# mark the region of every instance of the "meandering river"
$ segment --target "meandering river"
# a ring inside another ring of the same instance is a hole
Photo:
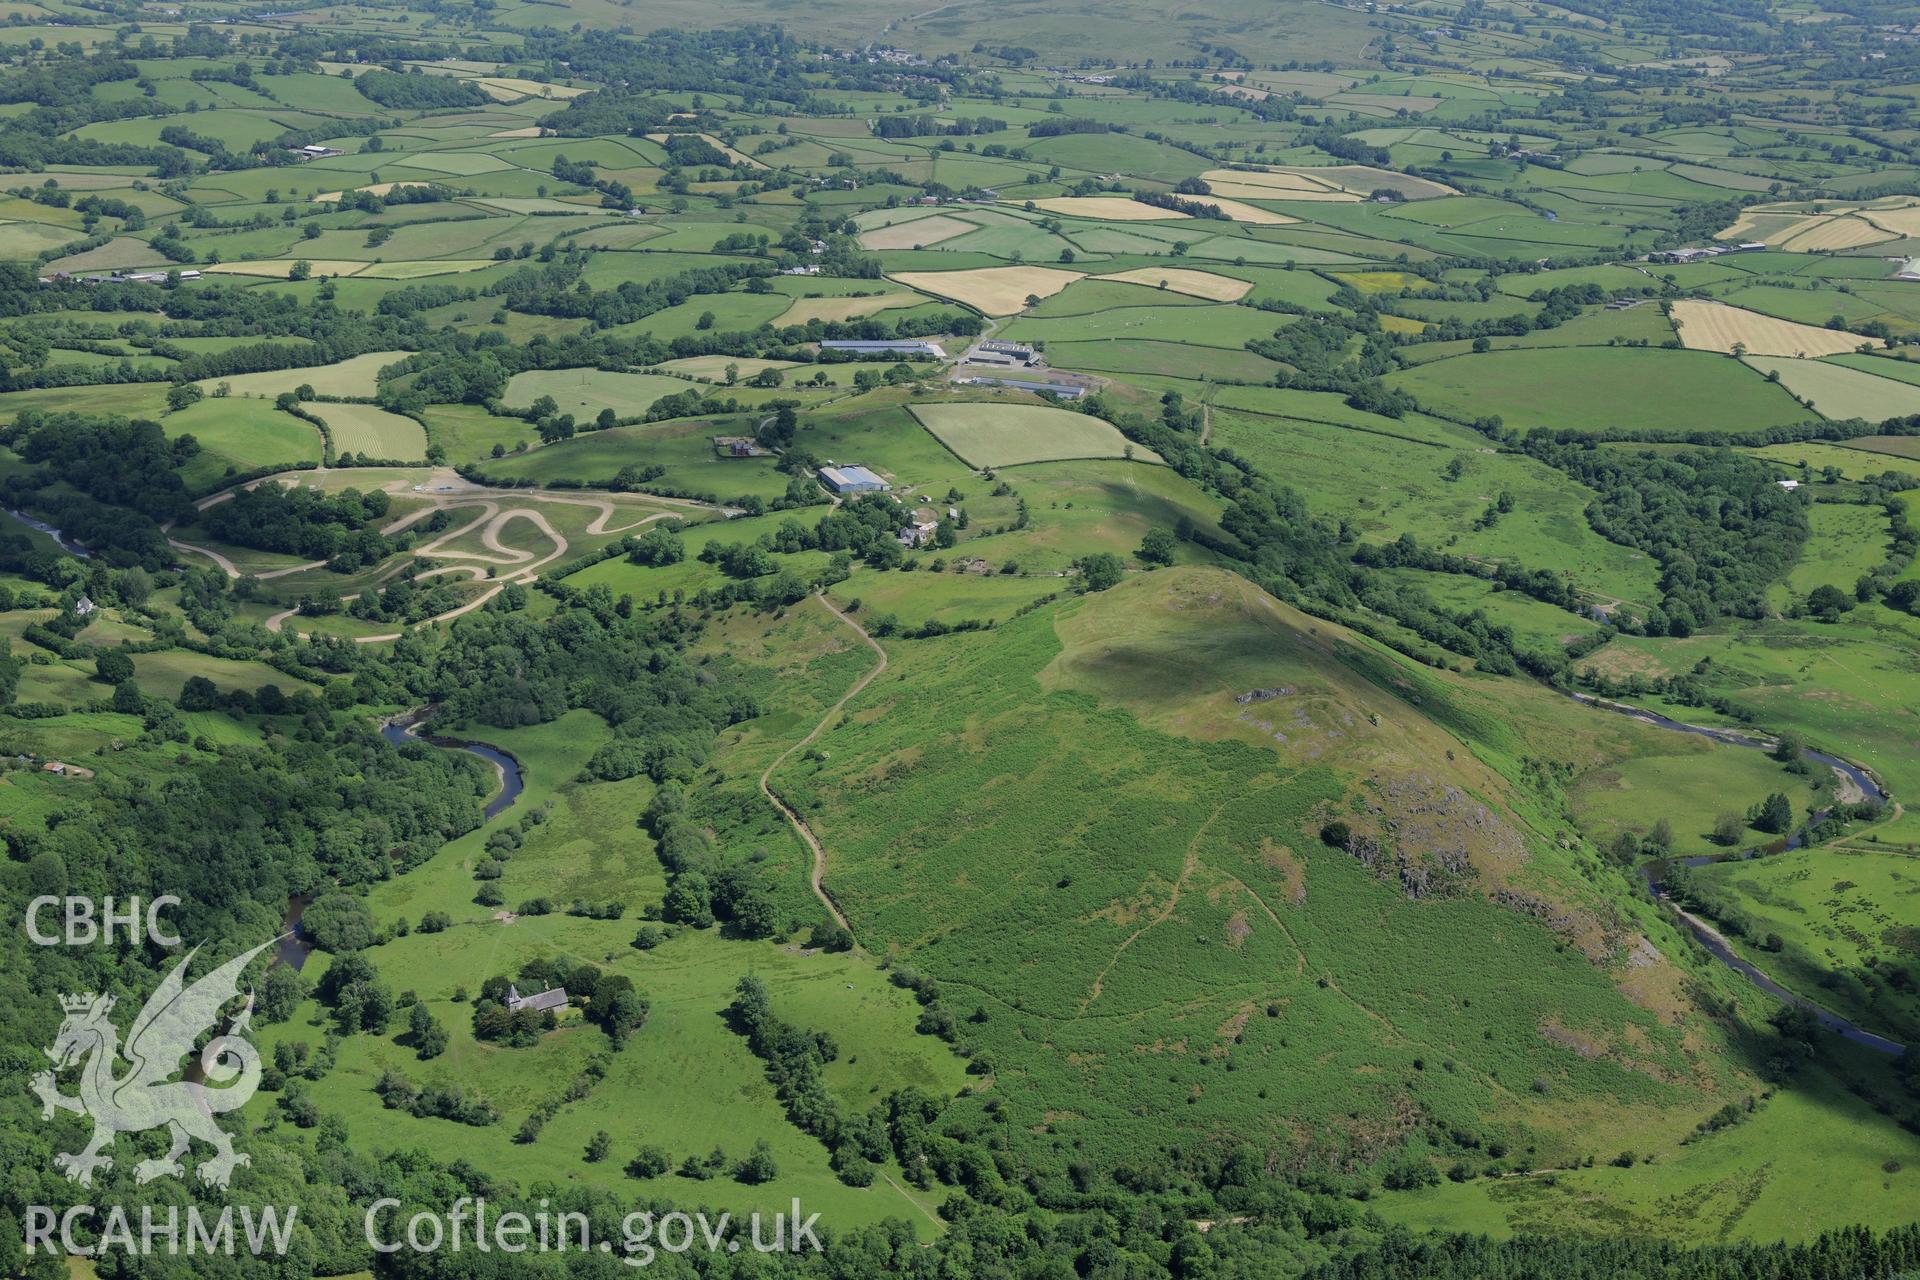
[[[1713,925],[1681,907],[1666,891],[1661,879],[1666,869],[1676,864],[1691,867],[1760,856],[1758,849],[1660,860],[1642,868],[1648,885],[1657,899],[1666,904],[1717,959],[1773,996],[1809,1011],[1820,1024],[1854,1043],[1894,1057],[1904,1056],[1907,1046],[1866,1029],[1848,1019],[1782,986],[1734,951],[1730,943]],[[1647,710],[1574,692],[1571,696],[1588,705],[1620,713],[1664,729],[1701,736],[1727,745],[1752,749],[1770,749],[1772,744],[1737,731],[1687,724]],[[1841,758],[1805,749],[1803,759],[1836,771],[1867,797],[1889,799],[1888,793],[1865,769]],[[1786,849],[1798,848],[1802,839],[1797,831],[1787,837]],[[1817,823],[1829,810],[1813,815]]]
[[[419,734],[416,729],[427,717],[427,712],[418,712],[384,722],[380,734],[388,741],[397,746],[409,741],[422,742],[442,748],[465,751],[481,758],[494,766],[501,780],[501,789],[484,809],[484,817],[490,820],[515,803],[524,789],[523,771],[518,761],[511,755],[485,743],[437,735]]]
[[[438,735],[422,735],[416,730],[429,713],[422,711],[383,722],[380,732],[383,738],[397,746],[409,742],[420,742],[447,749],[465,751],[493,764],[500,779],[500,789],[484,809],[484,817],[489,821],[515,803],[525,788],[522,766],[513,756],[488,744]],[[311,899],[311,895],[296,895],[289,898],[284,933],[275,950],[276,960],[299,970],[314,948],[300,927],[304,911]]]
[[[79,558],[91,558],[91,553],[86,547],[63,534],[61,530],[46,522],[13,509],[4,509],[6,514],[24,525],[48,535],[65,551]]]

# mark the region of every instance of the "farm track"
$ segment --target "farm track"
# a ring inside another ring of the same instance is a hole
[[[1184,854],[1181,869],[1166,898],[1152,919],[1130,934],[1121,942],[1092,984],[1087,997],[1080,1004],[1075,1016],[1084,1015],[1088,1009],[1103,993],[1105,980],[1120,962],[1125,953],[1139,938],[1171,917],[1188,882],[1201,865],[1198,852],[1202,840],[1225,806],[1225,801],[1216,805],[1192,837]]]
[[[810,885],[814,894],[837,923],[852,934],[850,923],[824,884],[826,857],[823,847],[804,820],[770,787],[771,774],[795,753],[810,745],[835,721],[845,706],[888,667],[888,659],[884,648],[857,623],[822,596],[813,596],[825,610],[854,631],[878,657],[877,664],[851,686],[805,737],[791,745],[766,767],[759,780],[760,791],[792,824],[811,851]]]

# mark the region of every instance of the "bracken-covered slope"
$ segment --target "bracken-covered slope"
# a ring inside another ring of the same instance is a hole
[[[1563,757],[1601,750],[1570,739],[1632,732],[1542,690],[1421,669],[1342,629],[1303,615],[1222,570],[1161,570],[979,636],[904,646],[844,722],[781,779],[829,850],[828,881],[864,945],[937,978],[994,1067],[989,1095],[1011,1109],[1013,1143],[1044,1176],[1073,1161],[1143,1168],[1194,1138],[1250,1147],[1266,1166],[1346,1168],[1436,1154],[1482,1164],[1502,1147],[1549,1164],[1605,1153],[1640,1129],[1686,1129],[1752,1084],[1722,1053],[1727,1038],[1681,995],[1687,981],[1660,954],[1672,938],[1625,885],[1567,838],[1552,784],[1527,785],[1530,734],[1568,744]]]

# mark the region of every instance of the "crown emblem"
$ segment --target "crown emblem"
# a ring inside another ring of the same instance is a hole
[[[226,1188],[235,1170],[251,1162],[214,1118],[244,1106],[260,1085],[263,1064],[256,1048],[244,1038],[245,1016],[223,1023],[222,1010],[239,995],[239,982],[247,966],[274,944],[270,941],[238,954],[190,984],[186,973],[198,949],[182,956],[135,1016],[124,1048],[108,1016],[117,998],[103,992],[63,993],[57,998],[67,1018],[45,1054],[50,1064],[28,1081],[46,1121],[62,1110],[92,1118],[92,1137],[83,1150],[56,1154],[53,1166],[79,1186],[91,1186],[96,1173],[113,1167],[113,1158],[104,1152],[118,1134],[168,1128],[173,1144],[164,1154],[139,1161],[133,1171],[136,1184],[185,1174],[181,1159],[196,1141],[212,1147],[214,1153],[198,1163],[194,1175],[207,1187]],[[199,1078],[172,1080],[187,1055],[198,1054]],[[61,1094],[57,1074],[77,1067],[78,1095]],[[196,1048],[203,1033],[213,1033],[205,1048]]]

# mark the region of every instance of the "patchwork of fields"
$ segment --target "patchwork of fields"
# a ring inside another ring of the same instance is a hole
[[[306,961],[247,974],[261,1087],[222,1128],[249,1164],[192,1145],[185,1166],[251,1204],[302,1202],[298,1253],[233,1272],[361,1276],[471,1264],[380,1259],[351,1227],[364,1188],[415,1201],[560,1202],[612,1223],[636,1209],[818,1210],[831,1242],[805,1274],[968,1276],[1882,1276],[1910,1267],[1920,1155],[1920,1029],[1920,533],[1920,143],[1898,15],[1780,4],[1554,8],[1028,2],[991,8],[565,3],[128,11],[36,0],[0,33],[0,473],[0,818],[15,866],[0,899],[179,887],[179,930],[211,954],[300,925]],[[157,1134],[89,1164],[86,1121],[15,1089],[0,1111],[19,1168],[0,1220],[46,1201],[173,1206]],[[114,991],[120,1030],[169,963],[165,947],[67,955],[3,934],[9,1045],[55,1043],[54,989]],[[106,1255],[25,1263],[85,1277],[154,1269]],[[435,740],[408,742],[391,720],[413,709]]]

